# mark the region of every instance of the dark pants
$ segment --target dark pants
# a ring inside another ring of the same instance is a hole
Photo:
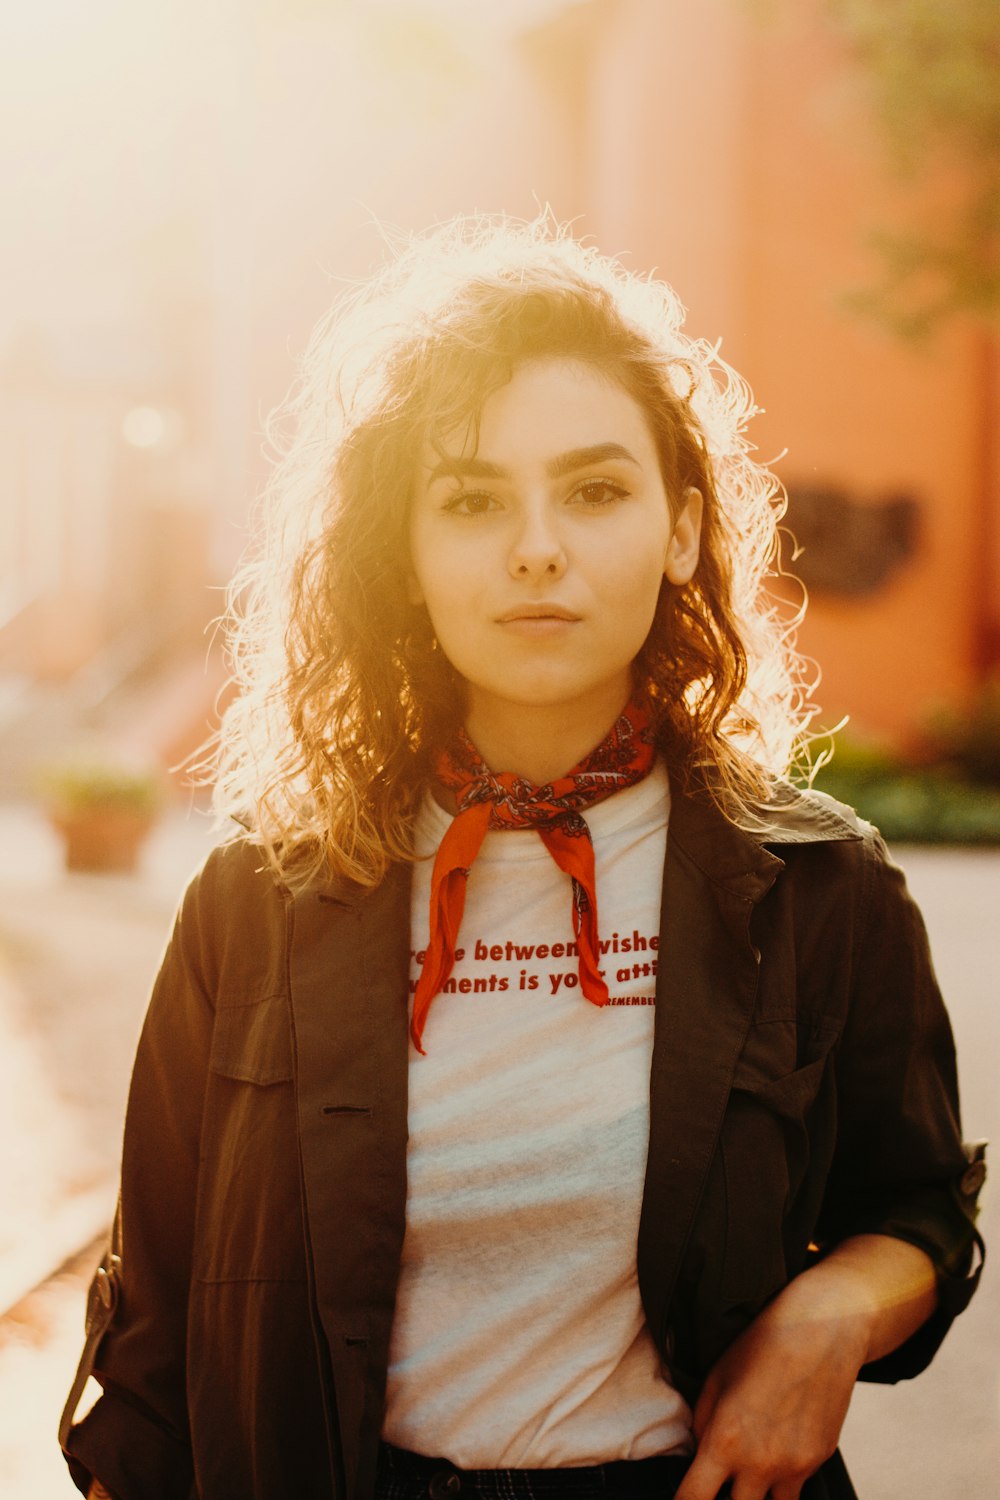
[[[539,1469],[484,1470],[459,1470],[448,1461],[429,1458],[381,1444],[375,1500],[671,1500],[692,1461],[684,1456],[665,1456],[636,1461],[616,1461],[590,1467]],[[728,1484],[720,1493],[720,1500],[730,1494]]]

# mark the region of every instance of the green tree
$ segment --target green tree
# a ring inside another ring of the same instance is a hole
[[[882,261],[882,275],[854,301],[904,334],[919,337],[951,313],[961,311],[994,321],[1000,311],[1000,3],[996,0],[824,0],[829,19],[846,41],[862,70],[896,170],[915,185],[948,183],[948,192],[928,195],[935,209],[916,208],[911,222],[881,229],[874,236]]]

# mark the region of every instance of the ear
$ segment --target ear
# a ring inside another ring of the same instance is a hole
[[[664,574],[669,582],[676,585],[683,585],[689,582],[693,575],[699,559],[703,504],[703,496],[697,488],[690,487],[684,491],[682,506],[676,517],[665,555]]]

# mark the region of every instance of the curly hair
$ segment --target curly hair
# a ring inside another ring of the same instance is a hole
[[[544,217],[529,223],[466,218],[409,241],[382,274],[341,300],[316,330],[282,415],[288,424],[262,504],[260,540],[232,581],[228,638],[238,692],[223,717],[216,760],[216,808],[249,823],[281,877],[296,884],[323,870],[372,886],[392,861],[412,858],[413,816],[428,779],[430,756],[462,718],[462,684],[434,640],[426,610],[409,601],[408,514],[418,452],[464,424],[475,432],[483,404],[526,360],[565,356],[593,364],[635,398],[650,424],[672,506],[693,486],[705,497],[700,560],[688,585],[662,584],[652,627],[634,666],[635,690],[649,708],[673,775],[714,798],[733,821],[760,827],[771,781],[785,771],[811,715],[791,634],[796,622],[764,589],[767,574],[779,572],[777,527],[784,505],[780,485],[754,458],[744,428],[755,410],[748,387],[711,346],[682,334],[683,308],[665,283],[629,273]]]

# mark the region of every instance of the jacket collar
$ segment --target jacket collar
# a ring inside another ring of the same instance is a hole
[[[763,807],[757,827],[740,827],[731,822],[705,792],[695,792],[673,785],[668,837],[713,884],[754,902],[766,893],[784,862],[776,851],[787,845],[860,839],[861,831],[854,811],[823,793],[800,791],[784,781],[777,782],[771,800]]]
[[[800,790],[783,780],[777,781],[757,827],[740,827],[731,822],[707,794],[687,790],[671,777],[670,837],[713,883],[730,890],[736,895],[756,901],[766,892],[784,861],[771,851],[785,845],[861,839],[862,834],[855,811],[822,792]],[[352,908],[372,897],[373,891],[344,877],[331,876],[313,888],[324,902]],[[390,887],[399,879],[398,868],[388,878]]]

